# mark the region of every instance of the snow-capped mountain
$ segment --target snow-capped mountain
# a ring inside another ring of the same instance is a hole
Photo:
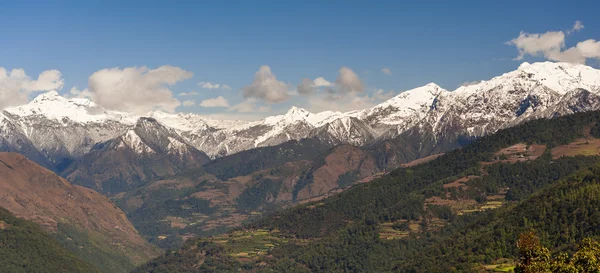
[[[216,120],[193,114],[174,114],[154,112],[143,115],[151,118],[166,128],[176,144],[168,145],[159,153],[168,154],[190,145],[214,158],[223,156],[258,147],[277,145],[286,141],[307,138],[318,138],[333,144],[364,145],[395,137],[404,132],[417,129],[440,139],[454,138],[458,136],[478,137],[534,118],[546,118],[578,112],[600,109],[600,70],[584,65],[545,62],[532,64],[523,63],[518,69],[479,83],[461,87],[453,91],[446,90],[432,83],[404,92],[374,107],[345,113],[329,111],[314,113],[293,106],[287,113],[251,122]],[[24,149],[33,155],[36,151],[56,166],[64,166],[90,152],[94,145],[118,138],[122,140],[123,145],[132,145],[132,151],[143,153],[156,150],[151,147],[135,147],[136,139],[132,133],[141,116],[104,109],[85,99],[67,99],[53,91],[39,96],[26,105],[5,109],[0,119],[0,138],[3,149]]]
[[[191,145],[173,129],[165,126],[153,118],[141,117],[134,125],[119,136],[104,142],[98,143],[87,153],[70,164],[61,174],[74,183],[82,185],[108,193],[114,193],[131,189],[151,179],[175,174],[188,169],[199,167],[210,160],[208,156]]]

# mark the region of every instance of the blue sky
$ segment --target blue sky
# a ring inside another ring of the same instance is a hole
[[[179,106],[174,110],[228,117],[257,117],[284,112],[293,104],[313,110],[325,110],[327,104],[312,105],[316,98],[293,94],[304,77],[313,80],[320,77],[335,83],[342,67],[347,67],[359,78],[364,88],[357,98],[370,97],[369,103],[377,103],[374,93],[381,89],[381,98],[432,82],[452,91],[464,82],[486,79],[517,68],[520,62],[545,60],[544,56],[525,56],[522,61],[513,60],[519,53],[516,46],[505,44],[524,31],[528,33],[544,33],[548,31],[569,32],[565,40],[566,49],[588,39],[600,39],[599,1],[325,1],[132,1],[0,1],[0,23],[3,27],[0,40],[0,66],[8,70],[21,68],[33,79],[44,70],[59,70],[64,83],[59,93],[66,94],[75,86],[81,91],[88,87],[89,77],[97,71],[108,68],[146,67],[151,70],[167,64],[194,74],[180,77],[175,84],[167,87],[177,101],[194,100],[194,106]],[[275,102],[261,95],[252,97],[252,91],[244,92],[243,88],[251,86],[260,67],[267,65],[278,81],[286,84],[291,95]],[[220,96],[226,100],[229,107],[201,107],[201,101]],[[206,89],[199,86],[199,82],[226,84],[231,88]],[[331,110],[348,110],[354,102],[347,100],[342,108],[329,98]],[[575,21],[581,21],[585,28],[570,33]],[[244,102],[254,105],[248,109],[234,106]],[[598,60],[587,59],[587,64],[598,67]],[[390,68],[391,76],[382,72],[382,68]],[[198,94],[179,97],[181,92]],[[315,92],[327,93],[322,87]]]

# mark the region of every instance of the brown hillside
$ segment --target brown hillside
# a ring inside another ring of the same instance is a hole
[[[52,233],[61,232],[59,226],[66,225],[86,234],[94,239],[95,245],[109,253],[121,255],[126,257],[134,264],[139,264],[158,254],[157,250],[141,237],[122,211],[117,207],[106,197],[92,190],[71,184],[54,173],[34,163],[21,155],[13,153],[0,153],[0,205],[19,217],[34,221]]]
[[[338,180],[341,175],[352,171],[356,172],[356,177],[355,181],[365,177],[371,176],[379,172],[376,164],[376,160],[371,154],[364,150],[350,145],[342,145],[333,149],[325,159],[325,164],[314,171],[313,176],[314,178],[312,183],[298,192],[297,200],[308,199],[327,194],[331,190],[338,188]]]

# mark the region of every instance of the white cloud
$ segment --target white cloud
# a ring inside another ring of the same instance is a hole
[[[313,81],[316,86],[319,87],[328,87],[332,86],[332,83],[328,81],[322,77],[318,77]]]
[[[550,31],[543,34],[530,34],[522,31],[518,37],[511,40],[507,44],[516,46],[520,54],[516,58],[516,60],[522,60],[526,54],[534,56],[543,55],[547,57],[550,55],[561,51],[565,44],[565,34],[561,31]]]
[[[362,82],[359,78],[350,68],[346,67],[340,68],[338,77],[335,83],[339,90],[344,93],[359,93],[364,91],[364,86]]]
[[[198,92],[192,91],[190,92],[183,92],[179,93],[179,96],[191,96],[199,94]]]
[[[373,93],[372,96],[372,97],[374,100],[383,101],[387,100],[391,98],[395,95],[393,90],[386,92],[382,89],[379,89]]]
[[[309,79],[303,79],[302,83],[298,85],[297,93],[305,95],[312,95],[307,98],[307,108],[314,112],[327,111],[325,110],[344,111],[362,109],[373,106],[376,102],[388,99],[393,96],[393,91],[386,92],[383,90],[377,90],[370,95],[361,95],[365,90],[364,84],[353,70],[347,67],[341,67],[336,81],[332,83],[320,76],[312,81]],[[320,87],[324,87],[323,92],[318,92]]]
[[[270,103],[277,103],[285,101],[289,98],[289,93],[287,84],[277,80],[275,75],[271,71],[270,67],[266,65],[262,65],[259,69],[255,74],[254,80],[252,84],[243,88],[243,94],[246,99],[254,98],[263,100]]]
[[[199,105],[203,107],[229,107],[229,104],[227,100],[222,96],[217,96],[219,97],[207,99],[202,101]]]
[[[186,100],[184,101],[183,102],[183,106],[190,107],[188,106],[193,106],[195,105],[195,101],[193,100]]]
[[[375,100],[373,97],[365,96],[361,96],[356,93],[350,93],[347,95],[323,94],[324,95],[310,97],[307,102],[308,104],[307,109],[312,112],[333,111],[339,111],[344,112],[363,109],[371,107],[375,105]]]
[[[322,77],[318,77],[313,80],[311,80],[307,78],[302,79],[302,81],[297,87],[297,93],[301,95],[310,95],[316,92],[319,87],[331,87],[334,85],[333,84]]]
[[[513,45],[519,50],[519,55],[514,60],[522,60],[526,54],[536,57],[543,57],[549,60],[556,61],[560,61],[574,63],[585,63],[588,58],[600,59],[600,45],[598,41],[590,39],[578,43],[573,47],[565,49],[565,40],[566,36],[563,31],[549,31],[542,34],[533,34],[521,32],[519,36],[506,43],[509,45]],[[583,24],[579,21],[576,21],[572,29],[566,33],[569,34],[573,31],[578,31],[584,28]]]
[[[465,81],[467,82],[463,82],[460,86],[466,86],[475,85],[481,83],[481,81]]]
[[[229,85],[225,84],[221,84],[209,82],[199,82],[199,86],[200,86],[205,89],[218,89],[231,90],[231,88]]]
[[[58,70],[46,70],[39,74],[37,80],[34,80],[27,76],[23,69],[13,69],[9,71],[3,67],[0,67],[0,109],[11,106],[21,105],[27,102],[28,95],[33,92],[56,90],[61,90],[64,84],[61,74]]]
[[[167,87],[188,78],[192,77],[193,73],[174,66],[165,65],[154,69],[149,69],[146,67],[131,67],[122,69],[118,68],[104,69],[96,72],[89,77],[88,84],[89,91],[92,93],[93,100],[99,105],[107,108],[137,113],[143,113],[151,110],[158,109],[170,112],[174,112],[175,108],[181,104],[180,101],[173,97],[173,92]]]
[[[308,104],[307,109],[313,112],[330,111],[339,111],[344,112],[363,109],[372,107],[381,102],[392,98],[396,93],[392,90],[387,92],[382,89],[378,89],[370,95],[358,93],[335,94],[330,93],[328,94],[324,93],[308,98],[307,102]]]
[[[253,98],[249,98],[236,105],[232,106],[227,110],[232,111],[243,113],[265,113],[270,111],[270,107],[262,105],[259,105],[259,101],[258,100]]]
[[[577,50],[580,52],[583,57],[588,58],[593,58],[600,59],[600,41],[597,41],[592,39],[588,39],[588,40],[581,42],[579,42],[576,46]]]
[[[71,97],[84,98],[92,99],[92,95],[93,95],[87,88],[82,90],[80,90],[75,86],[70,89],[69,94],[67,94],[67,97]]]
[[[387,75],[391,75],[392,73],[391,69],[386,67],[385,67],[381,69],[381,72]]]
[[[573,32],[574,30],[574,32],[579,31],[584,28],[584,26],[581,21],[576,21],[571,31]]]
[[[304,78],[301,83],[297,86],[297,92],[301,95],[309,95],[315,92],[317,87],[314,82],[308,78]]]

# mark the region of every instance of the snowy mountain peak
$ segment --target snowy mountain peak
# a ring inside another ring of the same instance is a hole
[[[527,62],[523,62],[518,68],[517,70],[523,70],[527,69],[530,65],[531,67],[531,64]]]
[[[518,69],[479,83],[474,85],[462,86],[457,89],[453,92],[458,96],[468,96],[480,94],[482,92],[491,91],[499,94],[515,90],[538,91],[545,89],[550,90],[560,95],[563,95],[575,89],[580,88],[591,90],[600,88],[600,71],[591,67],[579,64],[544,62],[532,63],[532,64],[524,62],[520,65]]]
[[[311,113],[306,110],[305,109],[294,106],[293,106],[288,110],[289,111],[285,114],[289,116],[292,115],[307,115]]]
[[[403,92],[396,96],[376,106],[375,108],[385,108],[391,106],[396,107],[400,109],[412,109],[412,110],[420,108],[426,105],[429,106],[439,94],[447,91],[434,83],[429,83],[427,85]]]
[[[268,117],[263,120],[263,123],[269,125],[274,125],[278,124],[282,125],[286,125],[300,121],[305,121],[313,114],[304,109],[293,106],[286,114]]]
[[[129,130],[119,138],[121,141],[118,147],[120,148],[127,147],[139,154],[144,154],[157,153],[151,147],[147,145],[141,137],[133,130]]]
[[[151,117],[139,117],[137,121],[135,126],[137,127],[140,126],[162,126],[155,118]]]
[[[444,89],[440,87],[440,86],[432,82],[429,83],[422,87],[426,87],[437,90],[442,89]]]
[[[299,120],[303,120],[310,116],[312,113],[302,108],[300,108],[293,106],[288,111],[284,116],[284,119],[287,120],[292,120],[294,121]]]
[[[60,101],[67,100],[61,96],[60,96],[58,92],[54,90],[53,90],[45,93],[43,93],[37,96],[31,103],[37,104],[49,101]]]
[[[165,126],[154,118],[148,117],[140,117],[133,128],[126,131],[120,138],[121,141],[118,147],[128,147],[133,151],[139,154],[149,154],[153,153],[160,154],[174,154],[180,157],[193,154],[193,156],[201,155],[205,157],[205,155],[190,144],[173,129]]]
[[[173,129],[166,127],[155,119],[150,117],[140,117],[136,123],[133,129],[134,132],[144,139],[155,143],[164,141],[166,137],[171,135],[176,134]]]

